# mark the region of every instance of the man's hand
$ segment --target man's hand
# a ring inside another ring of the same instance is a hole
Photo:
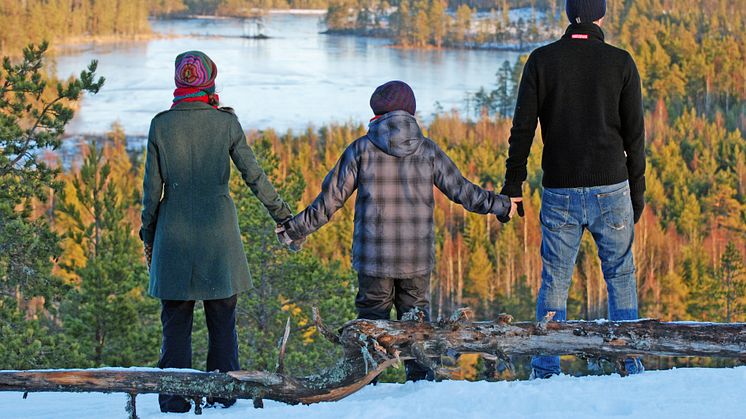
[[[511,206],[508,214],[503,216],[498,216],[497,219],[502,223],[506,223],[510,221],[514,217],[516,213],[521,217],[525,215],[522,201],[522,197],[515,197],[510,199]]]
[[[517,211],[517,213],[520,217],[524,217],[525,213],[524,210],[522,197],[515,197],[510,199],[512,204],[510,217],[512,218],[515,214]],[[515,213],[513,210],[514,206],[515,208]]]
[[[151,266],[152,260],[153,246],[154,245],[145,243],[143,244],[144,248],[144,253],[146,260],[147,266],[149,271]]]

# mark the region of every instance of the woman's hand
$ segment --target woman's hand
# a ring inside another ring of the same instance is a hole
[[[285,246],[289,246],[293,241],[289,236],[287,232],[286,228],[282,223],[278,223],[276,227],[275,232],[277,235],[278,240],[281,244]]]

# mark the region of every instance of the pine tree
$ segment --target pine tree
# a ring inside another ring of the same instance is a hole
[[[447,29],[448,17],[446,13],[447,3],[443,0],[432,0],[429,10],[428,20],[429,20],[428,26],[429,25],[431,32],[430,36],[434,45],[438,48],[440,48],[447,33]]]
[[[410,0],[399,0],[399,4],[397,10],[392,18],[394,23],[393,26],[399,44],[405,46],[410,46],[412,39],[412,29],[411,24],[412,14]]]
[[[277,356],[277,340],[282,334],[286,319],[290,316],[293,331],[288,345],[287,367],[297,374],[315,371],[321,366],[333,363],[337,354],[335,347],[316,335],[310,311],[311,307],[317,307],[330,324],[338,324],[354,318],[353,304],[356,281],[350,270],[341,269],[337,261],[323,261],[306,250],[292,255],[278,243],[274,230],[274,224],[264,208],[235,172],[231,182],[231,189],[239,215],[239,224],[253,280],[254,287],[248,292],[239,296],[238,334],[241,341],[249,344],[239,345],[242,360],[246,360],[241,368],[252,369],[274,369]],[[254,143],[253,148],[258,160],[269,177],[277,179],[279,163],[268,137],[261,137]],[[294,163],[283,182],[273,182],[283,187],[278,191],[291,205],[298,200],[306,185]],[[335,217],[335,224],[342,222]]]
[[[466,4],[462,4],[457,8],[456,13],[455,22],[453,26],[453,31],[450,37],[453,43],[458,46],[463,46],[468,39],[467,35],[470,33],[473,16],[473,10]]]
[[[746,281],[744,278],[744,268],[743,257],[732,241],[729,241],[720,262],[719,276],[723,297],[725,300],[725,322],[731,322],[732,318],[739,318],[743,315],[744,299],[746,296]]]
[[[683,263],[683,278],[686,286],[689,291],[689,297],[687,307],[687,313],[694,319],[701,321],[717,321],[721,320],[723,311],[721,305],[723,301],[719,282],[714,276],[711,267],[707,265],[706,255],[700,245],[696,244],[691,244],[685,251],[685,255]]]
[[[492,264],[482,243],[477,241],[472,247],[469,257],[467,276],[467,286],[466,291],[480,303],[482,308],[486,309],[494,296],[494,288],[492,283],[492,279],[494,275]]]
[[[660,299],[662,320],[670,321],[687,319],[687,311],[688,289],[682,277],[676,272],[668,272],[661,278],[661,284],[662,290]]]
[[[32,202],[46,202],[50,189],[59,187],[55,179],[59,171],[42,161],[39,151],[45,149],[54,150],[60,146],[64,127],[74,114],[70,105],[79,99],[84,92],[96,93],[102,87],[103,79],[95,80],[96,62],[92,63],[79,79],[75,78],[65,83],[56,83],[43,73],[47,43],[36,46],[31,45],[23,50],[22,59],[16,64],[5,56],[0,73],[0,336],[0,368],[22,368],[67,365],[77,359],[77,347],[62,337],[57,326],[49,320],[56,308],[49,303],[58,299],[63,289],[62,285],[52,274],[52,260],[59,252],[57,239],[45,219],[33,217]],[[28,318],[25,311],[33,299],[40,303],[42,312],[32,318]]]
[[[414,23],[412,31],[413,32],[412,36],[414,45],[418,47],[423,47],[429,44],[431,29],[429,26],[428,13],[428,4],[427,0],[417,0],[414,5],[415,7],[416,13],[414,17]]]
[[[66,251],[60,261],[60,267],[75,279],[62,307],[66,333],[80,342],[82,351],[88,355],[91,366],[118,365],[126,366],[153,362],[157,359],[158,343],[157,300],[145,296],[147,273],[143,261],[139,240],[133,233],[135,229],[126,214],[131,205],[130,199],[120,194],[122,178],[112,177],[112,166],[96,143],[91,143],[79,172],[68,175],[57,210],[58,228],[63,230]],[[75,260],[68,257],[76,249],[83,260]],[[114,162],[122,156],[111,157]]]
[[[512,114],[515,103],[515,99],[512,94],[513,90],[512,81],[513,70],[509,61],[505,60],[496,75],[497,77],[497,88],[494,92],[498,111],[501,117],[507,117]]]
[[[182,0],[157,0],[149,2],[149,11],[150,15],[158,17],[163,17],[176,14],[182,12],[186,10],[186,6]]]
[[[501,10],[502,24],[503,28],[507,29],[510,25],[510,14],[509,16],[510,8],[509,1],[507,0],[502,0]]]

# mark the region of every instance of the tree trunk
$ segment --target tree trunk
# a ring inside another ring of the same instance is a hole
[[[424,312],[415,310],[406,314],[404,321],[356,320],[347,323],[336,333],[325,327],[315,311],[316,325],[321,335],[344,348],[344,355],[337,365],[316,375],[297,378],[286,374],[262,371],[208,372],[148,370],[104,370],[0,371],[0,391],[124,392],[133,395],[145,393],[178,394],[193,397],[252,398],[258,406],[264,398],[292,404],[305,404],[338,400],[361,389],[387,368],[405,360],[413,359],[436,371],[436,376],[445,376],[449,372],[434,361],[452,357],[456,354],[479,353],[489,360],[508,360],[508,355],[571,354],[618,360],[633,355],[684,356],[708,356],[740,359],[746,361],[746,323],[727,324],[684,322],[665,323],[655,320],[645,320],[624,322],[590,321],[551,322],[551,314],[540,323],[512,323],[510,315],[500,315],[497,321],[469,322],[470,310],[460,309],[451,320],[434,323],[423,322]],[[134,411],[134,397],[127,407]]]

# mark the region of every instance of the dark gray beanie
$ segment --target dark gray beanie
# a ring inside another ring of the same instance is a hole
[[[402,81],[394,80],[377,87],[370,99],[370,105],[375,115],[380,115],[397,110],[403,110],[413,115],[416,113],[416,101],[413,91],[409,85]]]
[[[593,22],[605,16],[606,10],[606,0],[566,0],[566,13],[569,20],[572,24],[581,23],[588,23]]]

